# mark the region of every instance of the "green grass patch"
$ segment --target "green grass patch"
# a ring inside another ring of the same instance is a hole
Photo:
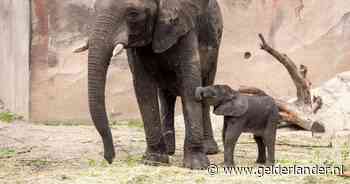
[[[144,128],[143,121],[139,119],[131,119],[133,120],[117,121],[112,121],[110,124],[110,125],[112,128],[125,127],[136,129],[142,129]]]
[[[5,123],[10,123],[16,120],[24,119],[23,118],[23,117],[11,112],[7,112],[9,111],[5,112],[1,112],[0,115],[0,121],[7,122]]]
[[[138,175],[131,178],[125,183],[130,184],[140,184],[153,183],[150,181],[152,181],[150,177],[146,174],[140,174],[142,175]]]
[[[277,161],[278,164],[285,165],[295,165],[299,163],[297,160],[287,159],[281,159]]]
[[[349,143],[344,143],[342,146],[341,150],[341,154],[342,160],[343,162],[348,160],[350,156],[350,147]]]
[[[80,126],[90,126],[94,124],[89,122],[84,121],[80,121],[78,120],[76,121],[48,121],[40,122],[36,122],[34,123],[42,124],[48,126],[73,126],[71,127]]]
[[[200,176],[196,178],[195,181],[196,184],[201,184],[205,183],[206,179],[204,178],[206,177]]]
[[[128,155],[124,162],[129,166],[127,167],[134,167],[138,165],[138,163],[139,165],[141,161],[141,157],[136,156]]]
[[[143,128],[144,126],[143,127],[143,122],[140,120],[134,119],[136,120],[132,120],[128,121],[127,126],[130,128]]]
[[[33,167],[38,168],[42,168],[47,166],[51,163],[50,162],[46,160],[36,159],[37,160],[32,160],[27,163],[27,165]]]
[[[96,167],[97,165],[97,161],[93,159],[88,159],[88,163],[89,167]]]
[[[0,149],[0,158],[10,158],[16,155],[17,153],[17,151],[12,149]]]
[[[38,172],[41,171],[46,171],[49,169],[47,168],[52,168],[57,167],[61,164],[60,161],[53,161],[48,159],[44,159],[36,158],[38,159],[34,158],[36,159],[21,159],[16,162],[24,168],[26,168],[32,171]]]
[[[104,168],[102,167],[107,167],[109,166],[108,162],[104,160],[100,161],[99,161],[92,159],[87,159],[87,164],[88,162],[89,167],[100,167]]]

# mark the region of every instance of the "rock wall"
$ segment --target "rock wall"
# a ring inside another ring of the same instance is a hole
[[[225,27],[216,83],[228,83],[234,87],[241,85],[249,85],[256,86],[265,90],[274,96],[295,96],[295,91],[292,82],[284,68],[270,56],[259,49],[257,33],[263,33],[270,43],[280,51],[288,54],[297,63],[302,63],[310,67],[310,77],[315,87],[339,72],[350,70],[349,54],[350,22],[350,5],[347,0],[306,0],[219,0],[224,16]],[[32,121],[68,121],[81,122],[90,121],[87,102],[87,53],[79,54],[73,54],[71,50],[84,42],[88,34],[89,26],[93,20],[92,0],[67,0],[63,1],[55,0],[33,0],[33,37],[32,62],[31,107]],[[133,91],[131,76],[126,60],[125,55],[114,59],[108,73],[107,106],[109,114],[112,119],[120,119],[139,118],[139,113]],[[252,53],[251,59],[244,59],[243,54],[248,51]]]
[[[29,45],[30,37],[30,5],[29,1],[17,0],[1,0],[0,3],[0,73],[0,101],[4,102],[9,110],[16,112],[27,118],[29,117],[29,51],[30,43]]]

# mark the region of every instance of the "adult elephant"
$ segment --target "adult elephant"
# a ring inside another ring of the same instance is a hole
[[[144,155],[144,159],[146,163],[168,162],[168,154],[173,154],[175,150],[174,117],[174,109],[176,97],[180,96],[182,100],[186,132],[184,150],[184,167],[196,169],[205,167],[210,163],[205,153],[215,153],[219,151],[213,136],[209,113],[209,105],[195,101],[195,88],[212,84],[215,77],[219,47],[223,29],[221,12],[216,0],[96,0],[95,7],[97,17],[85,49],[89,49],[88,62],[88,84],[89,104],[91,116],[96,127],[103,140],[104,148],[104,157],[110,164],[115,156],[112,137],[106,113],[105,100],[106,72],[112,56],[119,53],[123,48],[127,49],[128,61],[132,72],[135,91],[145,130],[147,145],[147,149]]]

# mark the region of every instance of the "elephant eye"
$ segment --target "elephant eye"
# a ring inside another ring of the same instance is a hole
[[[127,18],[130,20],[136,20],[140,17],[140,13],[137,11],[131,11],[127,13]]]
[[[130,17],[134,18],[138,16],[140,14],[137,12],[131,12],[127,15]]]

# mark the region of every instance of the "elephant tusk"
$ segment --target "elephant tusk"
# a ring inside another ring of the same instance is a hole
[[[124,45],[122,44],[117,44],[114,49],[113,52],[113,57],[121,54],[124,48]]]
[[[73,53],[77,53],[86,52],[84,51],[88,50],[89,46],[88,47],[88,42],[87,40],[84,44],[77,48],[73,50]]]

